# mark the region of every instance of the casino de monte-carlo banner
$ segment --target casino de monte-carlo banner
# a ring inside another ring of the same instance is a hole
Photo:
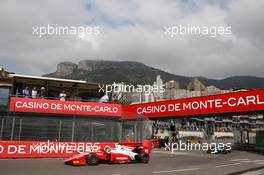
[[[132,118],[137,115],[133,115],[133,112],[139,115],[150,117],[160,117],[175,116],[173,117],[182,116],[187,116],[208,114],[225,113],[239,112],[260,111],[264,111],[264,89],[260,89],[258,90],[254,90],[244,91],[222,94],[189,98],[174,100],[163,101],[150,103],[138,104],[128,106],[123,108],[123,116],[126,112],[128,118]]]
[[[46,141],[48,142],[34,141],[0,141],[0,158],[58,158],[69,157],[78,153],[87,152],[97,152],[110,148],[114,148],[117,143],[111,142],[98,143],[96,142],[52,142]],[[142,143],[136,142],[121,142],[117,144],[120,144],[126,146],[138,146],[142,145]]]
[[[23,98],[11,97],[10,100],[9,111],[14,112],[19,112],[40,113],[46,113],[63,114],[84,115],[106,116],[116,116],[120,117],[121,115],[121,106],[117,104],[96,103],[92,102],[85,102],[69,101],[51,100],[41,99]]]

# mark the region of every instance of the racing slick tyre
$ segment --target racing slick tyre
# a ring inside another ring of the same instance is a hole
[[[148,163],[149,161],[149,154],[145,153],[141,153],[140,156],[140,162],[144,163]]]
[[[86,158],[86,163],[89,165],[97,165],[99,163],[99,159],[97,154],[93,153],[91,154],[89,154]]]
[[[223,154],[227,154],[228,153],[227,150],[223,150],[222,152]]]

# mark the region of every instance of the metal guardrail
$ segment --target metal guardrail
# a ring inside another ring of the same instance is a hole
[[[256,145],[255,144],[243,143],[236,143],[233,145],[233,149],[237,150],[248,151],[252,152],[256,152],[256,148],[255,150]]]
[[[66,98],[66,101],[72,101],[87,102],[98,102],[99,100],[99,98],[83,99],[76,97],[72,97],[74,98]],[[40,98],[40,97],[34,99],[39,99],[54,100],[60,100],[60,98],[58,97],[49,97],[45,96],[44,98]],[[11,97],[26,98],[33,98],[31,97],[25,97],[22,95],[8,95]]]

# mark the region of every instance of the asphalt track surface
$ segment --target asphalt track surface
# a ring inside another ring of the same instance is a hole
[[[0,175],[171,175],[175,174],[180,175],[224,175],[245,170],[264,167],[264,156],[262,155],[252,153],[236,151],[226,155],[211,155],[204,152],[180,152],[172,153],[161,150],[155,150],[151,157],[150,163],[146,164],[139,163],[121,164],[100,164],[96,166],[86,166],[76,167],[65,165],[63,163],[63,159],[0,159]]]

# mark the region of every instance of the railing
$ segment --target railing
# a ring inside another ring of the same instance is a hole
[[[255,152],[256,151],[255,147],[256,145],[255,144],[243,143],[236,143],[233,147],[233,149],[238,150],[246,151]]]
[[[47,117],[23,116],[6,116],[0,117],[0,140],[23,141],[67,141],[65,142],[77,141],[75,142],[82,141],[89,142],[93,141],[97,142],[98,141],[103,142],[113,141],[115,142],[120,140],[120,136],[121,132],[119,132],[121,128],[119,122],[110,120],[99,120],[87,118],[79,118],[77,119],[73,118],[67,119],[63,118]]]
[[[0,116],[0,140],[13,141],[52,141],[75,142],[111,142],[128,141],[126,136],[133,136],[135,141],[139,142],[148,138],[150,138],[150,132],[147,126],[147,121],[125,121],[102,118],[73,117],[69,118],[64,117],[44,116],[19,115],[7,115],[3,116]]]
[[[69,98],[68,99],[66,96],[65,101],[73,101],[88,102],[98,102],[99,100],[99,98],[94,98],[86,99],[77,97]],[[44,98],[38,97],[35,99],[39,99],[54,100],[60,100],[60,98],[58,97],[52,97],[44,96]],[[26,98],[32,98],[32,96],[26,97],[22,95],[10,95],[10,97]]]

